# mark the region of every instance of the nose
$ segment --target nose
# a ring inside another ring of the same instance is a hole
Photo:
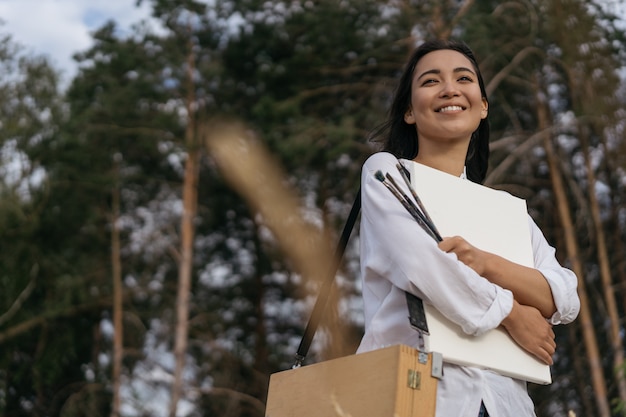
[[[454,82],[450,81],[446,81],[441,84],[442,89],[441,87],[440,96],[443,98],[455,97],[460,95],[460,92],[457,85]]]

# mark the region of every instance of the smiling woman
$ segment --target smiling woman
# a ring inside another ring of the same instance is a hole
[[[362,215],[360,229],[361,270],[365,318],[365,333],[358,350],[362,352],[379,349],[387,345],[401,344],[422,348],[419,333],[412,328],[408,318],[407,293],[415,295],[434,308],[470,336],[478,336],[502,325],[519,347],[549,366],[556,347],[552,325],[571,322],[578,314],[577,278],[571,271],[559,265],[550,246],[529,215],[527,221],[532,243],[534,268],[523,266],[473,246],[460,236],[432,239],[377,178],[377,173],[386,172],[395,183],[402,184],[401,171],[411,172],[414,164],[420,164],[481,184],[487,173],[489,150],[488,102],[482,77],[473,53],[464,43],[450,41],[430,41],[418,47],[412,56],[400,80],[387,122],[376,134],[383,134],[383,151],[373,155],[365,162],[362,172]],[[479,416],[526,417],[535,416],[533,403],[526,390],[526,382],[479,368],[446,363],[444,358],[444,372],[437,391],[436,417],[474,417]],[[454,196],[450,196],[450,204],[454,204]]]
[[[418,137],[419,151],[415,161],[457,176],[463,173],[467,151],[472,134],[478,127],[481,120],[487,118],[488,101],[482,94],[477,75],[477,70],[472,70],[473,65],[467,57],[457,51],[444,49],[426,54],[416,65],[412,84],[411,101],[403,120],[409,125],[415,125]]]

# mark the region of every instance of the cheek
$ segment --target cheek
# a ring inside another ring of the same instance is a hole
[[[411,102],[411,107],[414,111],[415,113],[419,113],[427,111],[429,108],[429,104],[428,98],[423,94],[415,93],[412,95]]]
[[[470,95],[473,105],[478,107],[482,109],[483,108],[485,107],[485,102],[483,99],[482,93],[481,93],[480,89],[475,90],[477,91],[473,91],[471,95]]]

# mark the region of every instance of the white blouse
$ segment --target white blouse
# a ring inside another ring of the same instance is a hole
[[[360,228],[360,249],[365,321],[365,333],[357,352],[363,352],[397,344],[418,347],[418,333],[410,325],[404,291],[411,292],[434,306],[449,319],[458,323],[466,334],[477,335],[497,327],[512,309],[513,296],[510,291],[492,283],[458,260],[455,254],[446,253],[438,248],[436,241],[425,233],[413,218],[393,195],[373,174],[379,170],[392,176],[400,186],[404,183],[396,167],[398,161],[391,153],[381,152],[373,155],[365,162],[362,172],[362,210]],[[517,417],[534,416],[534,405],[527,393],[526,382],[502,376],[490,371],[444,363],[444,377],[438,384],[436,417],[477,417],[482,399],[491,417]],[[528,216],[532,242],[535,266],[544,276],[549,284],[558,311],[548,320],[553,324],[568,323],[575,319],[579,310],[579,301],[577,293],[577,278],[573,272],[561,266],[555,258],[555,249],[550,246],[533,220]],[[405,167],[414,162],[407,160],[400,160]]]

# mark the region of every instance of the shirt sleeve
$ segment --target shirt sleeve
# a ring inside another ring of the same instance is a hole
[[[382,152],[372,155],[364,165],[362,173],[362,209],[361,222],[362,268],[365,280],[387,279],[393,286],[413,293],[432,305],[450,320],[458,324],[466,334],[479,335],[498,326],[512,309],[513,297],[511,292],[490,282],[458,260],[455,254],[446,253],[439,249],[435,240],[427,234],[388,189],[375,176],[377,171],[390,174],[401,188],[404,183],[396,167],[398,160],[391,154]],[[381,286],[381,293],[372,295],[381,299],[387,295],[383,293],[385,287]],[[408,188],[404,187],[405,193],[409,194]],[[376,291],[375,285],[369,286]]]
[[[533,249],[535,268],[540,271],[549,284],[556,307],[556,311],[549,320],[552,325],[571,323],[577,316],[580,309],[580,302],[577,291],[577,287],[578,283],[576,275],[570,270],[560,265],[555,256],[556,251],[555,248],[549,245],[543,234],[529,215],[529,224]]]

